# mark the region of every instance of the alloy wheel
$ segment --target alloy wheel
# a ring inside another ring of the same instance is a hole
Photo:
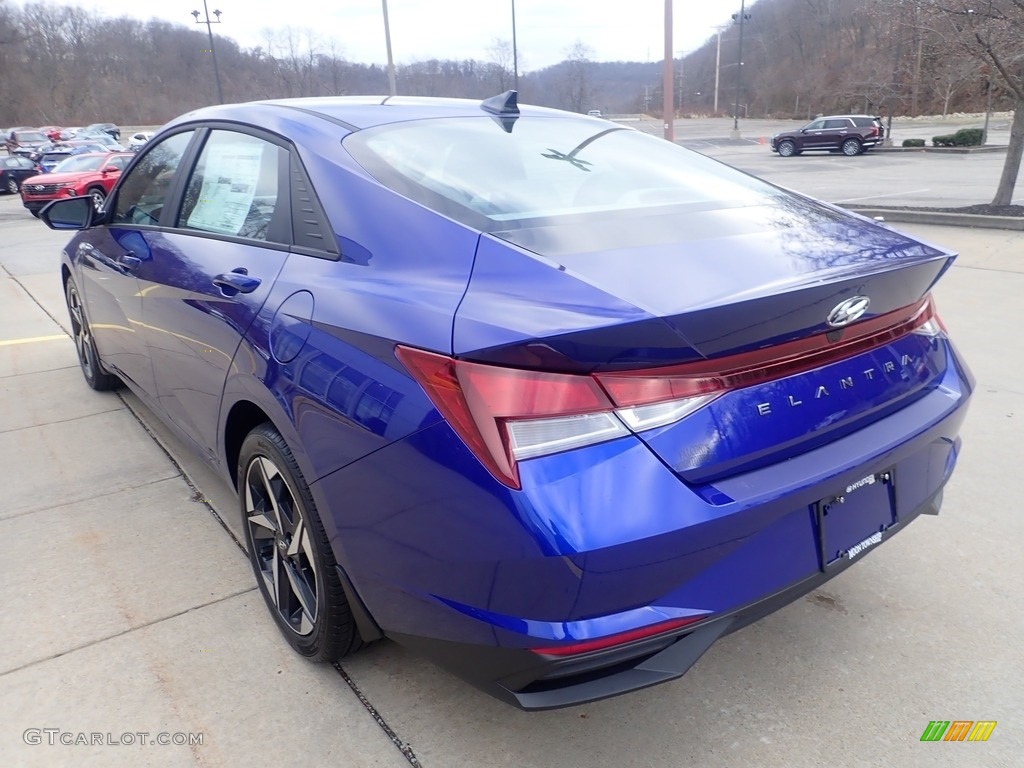
[[[13,194],[17,194],[19,190],[18,182],[13,178],[9,178],[6,183],[6,189],[8,193]]]
[[[85,318],[80,296],[74,283],[69,282],[66,291],[66,296],[72,327],[72,333],[81,367],[87,380],[91,382],[97,368],[93,353],[93,346],[87,322]]]
[[[98,212],[101,209],[105,200],[105,194],[100,190],[94,189],[89,192],[92,199],[94,207]]]
[[[312,632],[316,621],[319,585],[306,517],[302,508],[280,468],[268,456],[256,455],[249,463],[245,473],[245,513],[254,555],[269,599],[286,625],[297,635],[304,636]]]

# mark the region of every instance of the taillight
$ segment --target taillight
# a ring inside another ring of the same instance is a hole
[[[604,441],[629,434],[629,430],[613,413],[613,405],[593,377],[504,368],[457,360],[430,352],[398,346],[395,354],[422,386],[433,403],[472,451],[499,480],[513,488],[520,488],[516,461]]]
[[[582,447],[677,422],[726,392],[797,374],[873,349],[912,332],[934,335],[942,331],[929,296],[915,304],[835,331],[729,356],[662,368],[578,375],[508,368],[459,360],[435,353],[398,345],[395,354],[426,392],[430,400],[473,453],[500,481],[512,488],[520,488],[517,461]]]

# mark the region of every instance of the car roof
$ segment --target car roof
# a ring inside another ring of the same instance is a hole
[[[358,130],[375,126],[421,119],[495,115],[483,110],[481,100],[425,97],[347,96],[286,99],[207,107],[187,114],[172,121],[170,125],[192,122],[200,120],[237,119],[259,125],[264,118],[274,116],[284,119],[297,119],[303,114],[316,117],[351,130]],[[565,112],[542,107],[520,106],[520,115],[557,115],[566,116]]]

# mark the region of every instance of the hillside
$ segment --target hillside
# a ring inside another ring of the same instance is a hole
[[[738,99],[741,115],[804,118],[820,113],[847,111],[913,115],[985,110],[988,70],[950,41],[950,34],[923,13],[921,3],[896,0],[757,0],[747,5],[749,18],[744,27],[743,79]],[[132,124],[154,124],[217,99],[205,33],[183,24],[104,17],[80,8],[38,3],[20,7],[0,0],[0,125],[89,122],[101,118]],[[244,49],[227,37],[216,40],[225,100],[238,101],[276,97],[387,93],[388,79],[382,66],[347,61],[335,52],[343,49],[345,40],[311,43],[315,36],[284,27],[264,48]],[[593,62],[584,40],[567,41],[565,62],[519,76],[521,101],[582,111],[661,114],[662,62]],[[713,114],[717,54],[720,50],[718,114],[731,114],[736,99],[740,28],[735,23],[674,64],[676,112],[683,114]],[[494,61],[424,60],[397,67],[398,93],[482,98],[510,87],[512,79],[506,50],[503,56],[496,47]],[[992,96],[994,108],[1009,109],[1011,100],[995,78]]]

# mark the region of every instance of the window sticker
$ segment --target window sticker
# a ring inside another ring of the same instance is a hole
[[[265,144],[261,142],[239,142],[230,144],[220,144],[204,158],[203,182],[198,201],[188,219],[187,226],[196,229],[224,234],[237,235],[242,229],[253,203],[259,178]]]

